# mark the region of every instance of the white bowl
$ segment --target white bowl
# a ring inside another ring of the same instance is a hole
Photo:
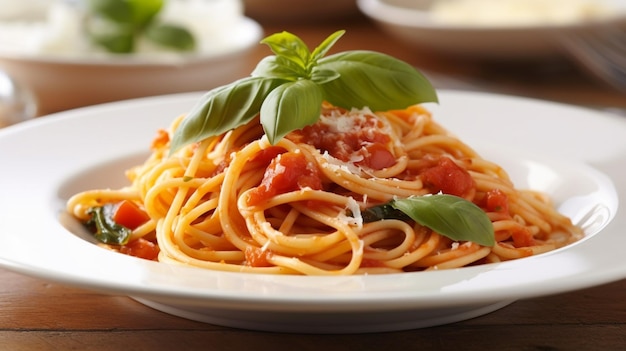
[[[38,114],[45,114],[78,107],[120,100],[173,93],[208,90],[249,74],[250,63],[247,56],[258,44],[264,32],[258,22],[242,17],[241,22],[229,35],[229,39],[232,44],[228,49],[217,52],[180,55],[131,54],[127,55],[96,54],[64,56],[49,54],[22,53],[0,47],[0,70],[4,70],[23,86],[32,90],[38,102]]]
[[[561,54],[562,49],[559,43],[559,37],[592,30],[597,27],[618,24],[626,24],[626,2],[618,0],[598,0],[597,4],[604,4],[613,8],[612,15],[595,19],[563,22],[538,20],[533,23],[511,22],[505,25],[501,21],[489,23],[480,23],[469,21],[447,21],[437,20],[431,11],[434,0],[357,0],[358,8],[385,31],[400,41],[422,50],[461,57],[500,59],[523,59],[556,56]]]

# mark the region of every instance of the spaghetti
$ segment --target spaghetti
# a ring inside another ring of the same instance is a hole
[[[288,134],[274,145],[268,143],[258,119],[225,133],[184,147],[169,156],[170,139],[183,117],[176,119],[169,131],[162,130],[152,144],[152,153],[144,163],[126,172],[132,184],[119,190],[90,190],[77,194],[68,201],[66,209],[83,222],[92,219],[94,208],[125,202],[133,203],[146,219],[132,226],[128,243],[106,247],[143,257],[139,248],[153,247],[157,261],[216,270],[278,274],[335,275],[402,272],[452,268],[510,260],[542,253],[561,247],[579,239],[583,232],[557,211],[545,194],[515,188],[505,171],[497,165],[482,158],[472,149],[435,122],[428,110],[416,105],[406,109],[374,113],[367,109],[346,110],[325,104],[319,122]],[[469,200],[483,209],[493,224],[496,244],[485,247],[469,241],[455,241],[413,221],[404,219],[363,220],[362,211],[397,198],[437,193],[451,194]]]

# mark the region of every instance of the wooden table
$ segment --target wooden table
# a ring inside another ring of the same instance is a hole
[[[280,349],[299,350],[397,350],[405,348],[429,350],[626,350],[626,280],[571,293],[519,301],[493,313],[474,319],[449,325],[409,331],[359,335],[310,335],[269,333],[232,329],[181,319],[151,309],[123,296],[111,296],[24,276],[0,268],[0,350],[159,350],[163,349],[180,350],[191,349],[218,350]],[[337,46],[340,50],[371,49],[391,54],[427,71],[477,83],[483,88],[499,92],[594,106],[626,107],[626,96],[595,82],[565,63],[478,64],[464,60],[436,57],[395,42],[362,17],[316,24],[308,23],[266,24],[267,34],[287,29],[300,36],[312,46],[317,45],[323,38],[336,29],[347,29],[347,33]],[[269,53],[265,46],[260,46],[256,59]],[[514,75],[506,68],[517,67]]]

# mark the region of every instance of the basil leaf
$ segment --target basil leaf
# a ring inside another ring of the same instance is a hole
[[[308,74],[303,67],[292,61],[283,57],[273,55],[263,58],[256,66],[251,75],[256,77],[277,78],[293,81],[306,77]]]
[[[114,53],[129,53],[133,51],[134,47],[134,36],[130,33],[120,33],[116,34],[112,33],[108,35],[92,36],[92,39],[100,45],[104,47],[108,51]]]
[[[123,226],[118,224],[112,219],[113,213],[116,209],[115,204],[107,204],[103,206],[91,208],[88,212],[92,217],[87,223],[87,225],[95,227],[96,231],[93,236],[101,242],[106,244],[125,245],[130,238],[131,230]]]
[[[111,21],[124,24],[132,23],[132,10],[131,5],[128,1],[120,0],[89,0],[87,3],[89,11],[99,17],[105,18]]]
[[[430,82],[412,66],[402,61],[381,53],[366,51],[350,51],[329,56],[320,60],[314,70],[319,69],[331,70],[340,74],[341,79],[336,79],[321,85],[323,89],[326,100],[335,105],[346,108],[357,108],[368,107],[374,111],[380,111],[405,108],[418,103],[438,101],[436,93]]]
[[[249,77],[229,85],[214,90],[205,95],[188,116],[184,119],[174,135],[171,147],[172,153],[186,143],[195,142],[220,134],[247,122],[253,118],[256,112],[261,112],[261,122],[272,145],[290,132],[316,122],[324,100],[345,109],[368,107],[376,111],[402,108],[423,102],[437,102],[437,96],[430,82],[413,67],[388,55],[367,51],[353,51],[322,58],[345,32],[337,31],[327,38],[311,53],[303,41],[293,34],[286,32],[276,33],[262,40],[275,54],[260,61]]]
[[[316,83],[319,84],[324,84],[341,77],[340,74],[334,71],[321,69],[316,69],[311,76],[311,80]]]
[[[345,34],[345,30],[340,30],[332,34],[327,38],[319,45],[314,50],[311,54],[310,62],[314,65],[320,59],[325,56],[334,44]]]
[[[160,45],[181,51],[193,51],[196,44],[193,35],[186,29],[178,26],[167,24],[158,24],[156,25],[151,25],[146,28],[145,35],[148,39]]]
[[[136,27],[144,27],[154,20],[154,19],[161,10],[163,8],[164,2],[163,0],[121,0],[129,3],[131,8],[132,22]]]
[[[436,194],[438,195],[416,196],[403,199],[395,199],[390,202],[391,206],[402,211],[418,223],[431,229],[436,232],[453,240],[462,241],[470,241],[485,246],[491,246],[495,245],[495,237],[493,225],[485,212],[473,203],[460,197],[446,194]]]
[[[258,114],[265,99],[270,92],[285,82],[284,80],[259,77],[246,77],[227,85],[214,89],[205,94],[181,122],[174,135],[170,147],[170,153],[173,153],[183,146],[194,142],[198,142],[210,137],[219,135],[244,124],[250,121]]]
[[[390,203],[380,205],[374,206],[361,210],[361,215],[364,223],[368,223],[378,221],[385,219],[396,219],[406,221],[412,219],[402,211],[392,207]],[[349,215],[353,215],[350,211]]]
[[[267,56],[260,61],[252,72],[251,76],[256,77],[275,78],[288,80],[292,81],[297,79],[297,78],[301,72],[301,67],[293,67],[290,65],[286,65],[282,64],[277,56]]]
[[[180,51],[190,51],[195,49],[196,45],[195,40],[191,32],[177,25],[157,23],[157,17],[164,4],[164,0],[89,0],[86,7],[85,26],[93,42],[100,45],[109,51],[115,53],[129,53],[134,51],[135,41],[142,36],[164,47]]]
[[[262,40],[260,43],[267,44],[274,53],[279,57],[294,63],[297,66],[305,70],[308,64],[310,56],[310,52],[306,44],[298,37],[288,32],[282,32],[271,35]]]
[[[163,6],[163,0],[88,0],[88,9],[91,13],[117,23],[125,25],[131,25],[136,28],[144,26],[150,22],[159,12]]]
[[[271,91],[263,103],[260,111],[261,121],[266,135],[271,144],[273,144],[290,132],[314,123],[319,119],[321,112],[321,107],[323,100],[321,89],[317,84],[309,80],[299,80],[294,82],[290,82],[283,84]]]

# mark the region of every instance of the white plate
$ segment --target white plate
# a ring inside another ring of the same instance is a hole
[[[522,59],[550,57],[560,55],[563,50],[559,41],[562,36],[574,35],[581,32],[587,32],[599,27],[617,24],[626,25],[626,2],[619,0],[599,0],[617,9],[614,15],[604,19],[565,23],[550,23],[530,25],[477,25],[435,20],[429,11],[434,0],[357,0],[359,9],[378,24],[382,29],[403,42],[422,50],[430,50],[441,53],[462,57],[497,59]]]
[[[626,274],[622,251],[626,244],[626,209],[618,209],[618,197],[626,197],[626,176],[623,162],[626,158],[626,121],[614,116],[562,105],[488,94],[440,91],[440,106],[431,106],[437,120],[482,152],[506,166],[520,187],[531,186],[554,196],[562,211],[580,220],[587,213],[594,213],[587,222],[590,237],[574,245],[551,253],[510,262],[444,271],[408,273],[390,275],[333,277],[279,276],[217,272],[146,261],[101,249],[82,237],[79,225],[64,213],[65,200],[76,191],[96,187],[116,187],[125,184],[123,170],[142,160],[157,129],[168,126],[174,117],[187,111],[198,98],[198,94],[174,95],[107,104],[60,113],[0,130],[0,265],[22,273],[62,283],[114,294],[125,294],[162,311],[187,318],[226,326],[286,332],[368,332],[409,329],[453,322],[485,314],[516,300],[580,289],[624,278]]]

